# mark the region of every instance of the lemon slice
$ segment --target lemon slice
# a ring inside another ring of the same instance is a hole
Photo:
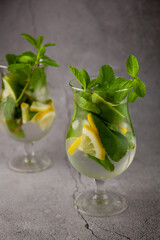
[[[94,123],[91,113],[88,113],[87,116],[88,121],[90,125],[94,130],[98,135],[98,131]]]
[[[80,137],[76,139],[70,147],[69,146],[68,152],[70,155],[74,155],[73,154],[80,144],[81,142],[82,136],[80,136]]]
[[[34,122],[35,120],[35,123],[39,124],[39,125],[42,131],[43,130],[44,130],[51,125],[55,117],[55,111],[53,110],[48,110],[44,112],[38,112],[40,113],[36,114],[32,121]]]
[[[83,127],[82,134],[82,138],[79,146],[79,150],[83,151],[84,152],[92,155],[99,159],[104,160],[105,158],[105,149],[104,149],[102,144],[97,133],[97,128],[96,131],[91,127],[86,124]]]
[[[79,150],[84,152],[85,153],[90,154],[95,157],[100,159],[103,160],[105,159],[105,151],[98,135],[98,132],[95,125],[94,124],[92,117],[90,114],[87,115],[88,121],[91,125],[91,126],[86,125],[88,124],[84,124],[82,131],[82,136],[81,136],[75,140],[69,148],[68,151],[69,154],[72,155],[75,153],[76,149],[80,149]]]
[[[43,112],[48,110],[52,108],[52,107],[51,103],[45,104],[37,101],[33,101],[30,108],[30,111],[37,112]]]
[[[21,105],[22,117],[22,122],[23,124],[27,123],[29,116],[29,104],[25,103],[24,101]]]

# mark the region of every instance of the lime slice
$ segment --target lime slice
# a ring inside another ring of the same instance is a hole
[[[24,102],[21,104],[22,118],[22,122],[23,124],[27,123],[27,122],[29,118],[29,104],[28,104]]]
[[[113,107],[117,105],[115,105],[111,103],[106,101],[101,97],[98,94],[94,93],[92,95],[92,99],[93,103],[97,104],[97,105],[100,109],[101,110],[101,114],[100,114],[102,118],[103,118],[108,122],[113,124],[117,124],[121,122],[125,119],[125,116],[120,112],[116,109]]]

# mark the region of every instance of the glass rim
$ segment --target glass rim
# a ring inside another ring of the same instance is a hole
[[[74,79],[73,79],[69,82],[69,86],[73,89],[79,91],[92,93],[97,92],[101,93],[105,92],[108,93],[106,92],[111,93],[122,92],[131,90],[133,88],[131,87],[126,88],[124,89],[119,89],[105,90],[101,90],[87,89],[83,89],[74,85],[73,83],[78,82],[78,80]]]

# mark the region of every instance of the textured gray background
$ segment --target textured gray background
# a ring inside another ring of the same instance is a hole
[[[0,0],[0,59],[3,59],[6,53],[19,53],[26,50],[30,50],[29,45],[19,34],[26,32],[35,36],[44,34],[46,42],[53,41],[57,45],[48,51],[48,55],[60,64],[60,68],[50,68],[48,80],[55,104],[57,113],[55,123],[51,132],[43,139],[37,143],[36,150],[48,154],[53,160],[53,166],[49,170],[35,174],[20,174],[10,171],[7,164],[12,157],[23,153],[22,146],[1,133],[0,140],[0,240],[90,240],[124,240],[128,239],[135,240],[160,240],[160,158],[159,141],[160,129],[159,125],[160,115],[160,83],[159,79],[160,71],[160,63],[159,59],[160,51],[160,1],[130,0],[84,0],[80,1],[74,0]],[[69,165],[65,151],[65,137],[73,109],[73,97],[68,85],[72,75],[67,68],[68,65],[73,65],[79,68],[85,67],[91,75],[96,75],[101,64],[110,64],[118,75],[126,77],[125,62],[131,52],[138,58],[140,66],[139,76],[145,83],[147,87],[147,94],[145,99],[140,99],[129,108],[138,143],[136,156],[130,168],[120,176],[106,181],[106,188],[121,192],[126,196],[129,202],[129,208],[120,215],[107,218],[96,218],[78,214],[73,208],[73,197],[82,190],[93,188],[93,180],[80,175]]]

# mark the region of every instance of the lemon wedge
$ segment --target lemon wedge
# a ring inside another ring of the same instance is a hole
[[[68,152],[71,156],[72,155],[75,153],[76,149],[80,149],[79,150],[96,157],[97,158],[103,160],[105,159],[105,150],[103,146],[99,137],[98,131],[94,123],[91,113],[89,113],[88,115],[87,113],[87,118],[90,125],[90,127],[88,124],[84,124],[83,128],[82,129],[82,135],[74,141],[70,147],[69,147]]]
[[[82,138],[79,146],[79,150],[84,151],[82,152],[90,154],[92,155],[99,159],[104,160],[105,158],[105,149],[104,149],[102,144],[97,133],[97,128],[96,131],[91,127],[86,124],[83,127],[82,134]]]
[[[55,117],[55,111],[53,110],[48,110],[46,111],[37,113],[33,118],[31,122],[38,124],[40,126],[41,130],[45,130],[47,127],[51,126],[52,123]]]
[[[48,110],[52,108],[53,107],[52,103],[48,102],[50,103],[46,104],[36,101],[33,101],[30,108],[30,111],[35,112],[43,112]]]
[[[21,104],[22,118],[22,122],[23,124],[27,123],[29,116],[29,104],[28,104],[24,102],[22,103]]]

